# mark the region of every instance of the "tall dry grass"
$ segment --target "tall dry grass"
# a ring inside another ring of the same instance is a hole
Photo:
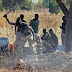
[[[56,71],[52,70],[47,70],[49,69],[42,70],[36,71],[38,70],[32,71],[27,71],[23,70],[25,71],[21,70],[16,69],[18,70],[9,70],[5,69],[7,70],[1,69],[0,72],[60,72],[58,71],[54,70]]]
[[[30,12],[26,11],[17,11],[14,13],[10,13],[8,16],[8,17],[10,20],[11,21],[15,22],[17,17],[21,14],[24,14],[25,15],[25,19],[29,25],[30,20],[34,18],[34,14],[37,13],[39,14],[40,26],[40,28],[47,28],[47,29],[51,27],[52,28],[60,26],[62,22],[62,14],[57,14],[59,15],[52,14],[48,12],[49,13],[38,12],[34,12],[28,11]],[[0,26],[3,27],[8,26],[8,24],[6,20],[5,19],[4,17],[3,19],[3,15],[7,12],[0,12]]]

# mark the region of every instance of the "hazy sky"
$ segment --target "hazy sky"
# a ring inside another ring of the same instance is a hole
[[[39,1],[37,0],[31,0],[36,3]]]

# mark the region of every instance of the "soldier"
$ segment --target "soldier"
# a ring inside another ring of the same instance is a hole
[[[47,53],[50,52],[49,47],[49,35],[47,31],[45,30],[47,29],[43,29],[43,33],[44,33],[42,37],[41,36],[42,41],[42,45],[43,49],[42,47],[43,53]]]
[[[49,34],[49,42],[51,46],[52,51],[56,51],[56,48],[58,44],[58,39],[56,35],[54,34],[52,29],[50,29],[49,32],[50,36]]]
[[[24,48],[24,46],[27,40],[28,40],[30,47],[31,50],[33,50],[33,46],[32,43],[33,45],[34,36],[34,32],[31,28],[30,25],[29,27],[25,20],[22,19],[24,18],[23,14],[19,15],[21,16],[17,18],[16,23],[13,23],[9,21],[9,18],[8,20],[6,13],[4,16],[10,25],[15,25],[16,37],[16,48],[17,52]],[[33,41],[32,39],[32,35],[33,33]],[[18,28],[17,30],[16,32],[16,28]],[[31,33],[32,31],[32,34]],[[20,53],[21,53],[21,52],[20,51]]]
[[[46,41],[48,36],[49,36],[47,31],[45,30],[47,29],[43,29],[43,33],[44,33],[42,37],[41,38],[41,39]]]
[[[34,31],[36,41],[35,39],[36,44],[37,42],[37,47],[40,51],[42,48],[42,46],[40,36],[38,33],[39,31],[38,26],[39,28],[39,19],[38,21],[39,15],[37,14],[35,14],[35,18],[30,21],[30,25]]]
[[[62,29],[62,33],[61,37],[62,41],[62,46],[65,46],[65,42],[66,34],[66,20],[65,16],[62,17],[63,21],[62,26],[59,27]]]

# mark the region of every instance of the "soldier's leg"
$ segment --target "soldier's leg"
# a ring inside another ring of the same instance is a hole
[[[28,40],[30,50],[35,53],[37,53],[35,45],[34,46],[33,36],[31,36]]]
[[[15,43],[16,41],[15,50],[15,56],[18,57],[19,48],[18,50],[18,48],[21,37],[22,36],[18,33],[16,33],[16,38]]]
[[[42,44],[41,39],[39,34],[35,34],[36,41],[37,45],[37,52],[40,53],[42,52]]]
[[[16,59],[19,59],[22,54],[23,56],[24,50],[23,52],[25,42],[27,41],[25,40],[20,39],[18,47],[16,53],[15,51],[15,55]]]
[[[20,54],[22,50],[23,53],[23,49],[25,44],[27,40],[25,40],[21,37],[23,37],[21,33],[17,33],[16,40],[16,46],[15,47],[17,55],[19,52]]]
[[[24,46],[27,40],[25,39],[26,40],[22,39],[21,38],[18,48],[18,50],[21,55],[24,51],[25,47]]]
[[[48,53],[52,52],[51,47],[51,45],[49,44],[50,43],[44,40],[42,40],[42,47],[43,53]],[[43,51],[43,49],[44,49],[44,50]]]
[[[43,39],[42,41],[42,51],[43,53],[46,49],[45,41]]]
[[[15,49],[16,51],[18,48],[21,37],[20,33],[16,33],[16,42],[15,40],[16,44]]]

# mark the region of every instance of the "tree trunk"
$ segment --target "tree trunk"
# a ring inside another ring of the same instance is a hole
[[[62,1],[63,0],[56,0],[61,9],[66,17],[66,23],[67,21],[66,28],[66,43],[65,41],[66,48],[66,52],[70,52],[70,51],[72,47],[72,1],[71,4],[69,11],[68,10]]]
[[[69,52],[71,50],[72,46],[72,1],[71,4],[69,11],[69,14],[67,16],[67,25],[66,38],[66,48],[67,46],[66,51]]]

